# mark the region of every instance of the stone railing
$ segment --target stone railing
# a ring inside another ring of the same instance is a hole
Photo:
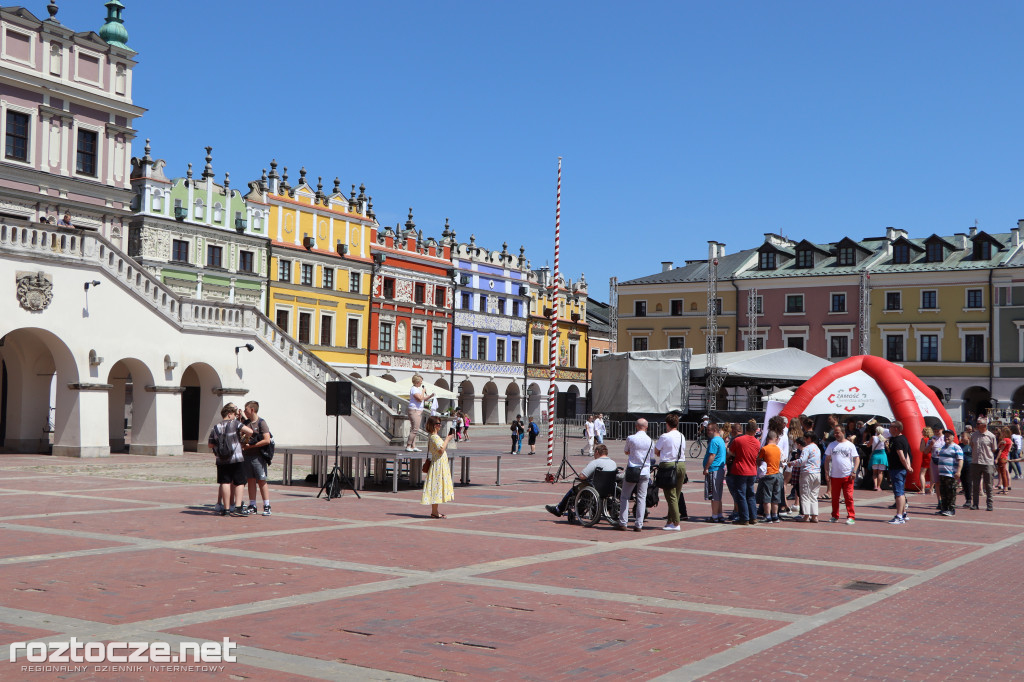
[[[97,266],[130,291],[148,307],[183,330],[208,331],[227,331],[245,337],[252,337],[285,363],[300,370],[307,380],[326,390],[326,381],[350,381],[353,385],[353,412],[379,431],[381,436],[390,441],[398,437],[407,418],[379,399],[362,383],[342,375],[276,326],[269,318],[252,306],[181,298],[151,273],[96,232],[4,218],[0,222],[0,253],[8,253],[20,259],[70,260]]]

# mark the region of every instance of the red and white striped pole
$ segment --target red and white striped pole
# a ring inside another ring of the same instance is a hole
[[[551,301],[549,386],[548,399],[548,455],[547,462],[550,467],[553,462],[555,423],[555,416],[557,389],[555,381],[558,350],[558,290],[560,277],[559,266],[560,210],[561,166],[561,156],[558,160],[556,195],[555,239],[553,281],[551,287]]]

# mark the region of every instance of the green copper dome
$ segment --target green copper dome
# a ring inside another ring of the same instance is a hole
[[[124,8],[123,4],[117,0],[110,0],[104,4],[108,10],[108,14],[105,23],[99,32],[99,36],[107,43],[113,46],[128,49],[127,43],[129,38],[128,33],[123,24],[123,20],[121,14]]]

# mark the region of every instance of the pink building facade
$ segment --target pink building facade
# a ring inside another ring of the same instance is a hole
[[[59,222],[66,214],[74,226],[97,230],[122,248],[127,246],[127,220],[131,203],[130,177],[134,120],[145,112],[132,103],[132,73],[135,53],[124,44],[128,36],[122,24],[120,3],[107,3],[108,17],[99,34],[94,31],[77,32],[59,23],[56,4],[48,7],[50,17],[41,20],[22,7],[0,7],[0,135],[4,140],[4,152],[0,158],[0,214],[36,221]]]

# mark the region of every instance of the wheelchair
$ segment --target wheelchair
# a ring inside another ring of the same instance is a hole
[[[595,471],[593,476],[587,485],[578,490],[575,499],[571,505],[572,514],[584,527],[591,527],[599,523],[602,518],[612,525],[618,525],[622,487],[619,477],[623,474],[620,467],[617,471]],[[636,493],[631,497],[632,517],[635,518],[636,510]]]

